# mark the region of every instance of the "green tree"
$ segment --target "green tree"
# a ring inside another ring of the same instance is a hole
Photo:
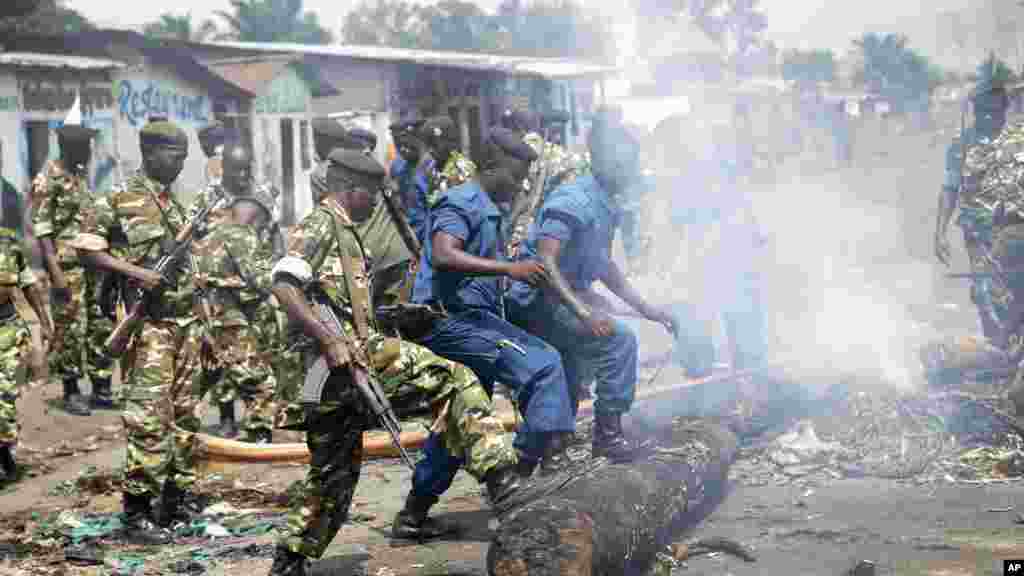
[[[325,44],[333,41],[330,32],[321,26],[315,13],[303,11],[303,0],[230,0],[231,11],[218,11],[217,15],[224,21],[228,31],[219,38],[242,41],[259,42],[289,42],[309,44]]]
[[[898,103],[909,99],[918,99],[931,92],[943,80],[943,72],[924,56],[910,48],[907,37],[900,34],[889,34],[867,33],[852,42],[854,51],[861,61],[854,79],[873,89],[890,96]]]
[[[157,38],[166,38],[184,41],[201,42],[213,39],[218,33],[216,25],[213,21],[208,19],[204,20],[197,26],[193,22],[191,13],[180,15],[165,13],[160,16],[159,20],[145,25],[143,29],[144,34]]]
[[[497,26],[494,31],[501,37],[502,52],[509,54],[546,57],[567,57],[600,62],[614,61],[614,42],[610,24],[598,15],[589,11],[580,3],[574,0],[539,0],[526,5],[517,0],[507,0],[500,5],[496,16]]]
[[[498,23],[492,15],[485,12],[475,4],[461,0],[443,0],[436,4],[422,7],[420,17],[425,21],[430,47],[434,49],[473,52],[497,52],[505,49],[498,35]]]
[[[783,56],[781,72],[784,79],[788,81],[794,81],[801,83],[831,82],[835,79],[837,66],[834,53],[830,50],[789,50]]]
[[[411,49],[420,48],[425,49],[431,45],[426,24],[423,19],[421,7],[402,0],[369,0],[363,2],[347,14],[342,31],[343,40],[348,44],[367,45],[383,45]]]
[[[0,36],[20,34],[58,35],[66,33],[71,33],[93,28],[92,24],[79,12],[65,6],[65,0],[15,0],[11,3],[9,0],[1,3],[0,12]]]

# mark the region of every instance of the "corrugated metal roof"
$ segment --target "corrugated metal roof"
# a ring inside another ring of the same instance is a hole
[[[259,52],[282,53],[342,57],[354,59],[411,63],[421,65],[485,71],[497,71],[515,75],[530,75],[548,78],[567,78],[583,76],[609,74],[618,70],[614,67],[592,64],[566,59],[539,58],[507,56],[475,53],[402,49],[382,46],[342,45],[312,45],[288,43],[218,42],[209,45]]]
[[[89,57],[66,55],[23,52],[0,52],[0,66],[32,67],[37,68],[54,68],[59,69],[63,68],[81,70],[110,70],[124,68],[124,64],[113,60]]]

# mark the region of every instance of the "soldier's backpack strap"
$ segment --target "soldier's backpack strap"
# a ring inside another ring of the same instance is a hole
[[[353,321],[360,340],[365,343],[369,336],[369,322],[367,314],[371,300],[368,282],[361,286],[356,282],[356,274],[357,266],[363,269],[363,276],[366,277],[365,267],[362,262],[354,262],[354,258],[342,243],[337,219],[332,212],[333,230],[340,258],[352,309]],[[359,248],[362,253],[361,242]]]

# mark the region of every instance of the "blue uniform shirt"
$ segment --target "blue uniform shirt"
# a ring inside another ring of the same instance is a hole
[[[390,168],[390,175],[398,181],[398,191],[403,199],[414,198],[413,204],[406,207],[410,225],[422,246],[426,243],[426,238],[428,223],[428,208],[426,199],[429,188],[429,183],[426,174],[430,173],[430,160],[414,174],[411,173],[414,168],[402,156],[397,156],[393,161]],[[410,187],[415,187],[415,193],[410,193]]]
[[[610,264],[612,240],[621,218],[621,208],[592,175],[588,174],[553,190],[544,201],[538,217],[531,228],[526,242],[520,250],[519,259],[529,259],[538,260],[537,245],[540,238],[552,238],[560,241],[562,246],[558,265],[561,273],[573,290],[581,292],[588,290],[596,279],[603,277]],[[508,296],[523,308],[532,303],[539,289],[522,282],[514,282]]]
[[[496,260],[505,260],[504,247],[505,243],[501,237],[501,212],[475,180],[471,181],[449,190],[430,211],[430,240],[436,232],[444,232],[463,241],[463,251],[478,257]],[[417,274],[412,299],[416,304],[441,303],[449,312],[454,313],[477,309],[500,315],[499,278],[491,276],[476,276],[458,272],[433,269],[432,261],[432,241],[424,242],[420,268]]]

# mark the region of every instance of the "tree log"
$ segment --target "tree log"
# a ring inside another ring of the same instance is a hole
[[[641,461],[618,465],[583,458],[544,486],[556,486],[539,498],[504,516],[488,550],[487,565],[490,576],[642,576],[652,567],[658,553],[677,540],[684,530],[691,528],[710,514],[725,496],[728,470],[737,453],[737,437],[724,426],[705,419],[678,418],[656,431],[651,454]]]

